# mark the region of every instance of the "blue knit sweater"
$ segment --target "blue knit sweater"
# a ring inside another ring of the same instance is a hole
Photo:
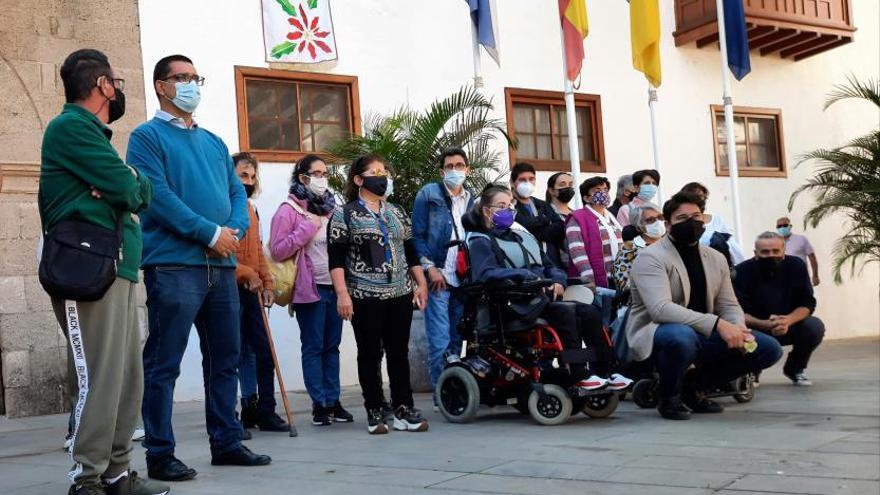
[[[142,267],[161,265],[218,266],[235,267],[234,256],[227,259],[206,256],[206,250],[216,234],[218,225],[239,230],[239,237],[244,236],[249,224],[245,192],[236,174],[227,147],[219,137],[200,127],[184,129],[156,117],[137,127],[132,133],[129,141],[126,161],[147,176],[153,184],[154,194],[152,204],[140,214],[144,245]]]

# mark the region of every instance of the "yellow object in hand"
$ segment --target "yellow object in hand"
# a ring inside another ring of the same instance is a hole
[[[758,345],[756,340],[752,340],[752,341],[745,342],[743,347],[746,353],[751,353],[755,351],[757,349]]]

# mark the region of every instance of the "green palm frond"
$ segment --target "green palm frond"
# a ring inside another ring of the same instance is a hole
[[[797,166],[810,162],[815,163],[815,174],[793,192],[787,206],[791,210],[797,198],[804,193],[812,193],[815,203],[804,215],[805,223],[814,228],[833,215],[843,215],[845,234],[836,241],[833,250],[833,275],[836,283],[842,283],[842,271],[848,268],[852,275],[866,264],[880,261],[880,130],[874,130],[867,134],[853,139],[841,147],[829,149],[818,149],[803,155]],[[836,85],[826,101],[825,108],[840,100],[854,98],[868,101],[880,108],[880,84],[877,80],[859,81],[853,76],[848,76],[846,84]]]
[[[395,169],[394,201],[409,211],[418,190],[426,184],[439,178],[438,158],[444,149],[450,147],[461,147],[467,152],[470,160],[471,174],[466,183],[469,190],[479,192],[485,184],[501,180],[504,176],[501,153],[497,151],[496,141],[503,140],[505,145],[511,144],[503,120],[491,117],[493,107],[491,101],[471,87],[464,87],[447,97],[436,101],[422,112],[403,106],[384,116],[376,115],[366,119],[364,136],[351,135],[332,145],[328,151],[333,157],[333,163],[345,164],[364,154],[376,154],[382,156]],[[330,183],[338,190],[344,183],[344,167],[333,167]]]

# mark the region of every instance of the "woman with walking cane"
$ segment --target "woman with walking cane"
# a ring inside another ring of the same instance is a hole
[[[239,373],[246,375],[255,371],[258,394],[256,398],[243,396],[242,422],[244,428],[256,426],[262,431],[287,432],[290,427],[275,411],[276,406],[274,382],[275,363],[264,318],[263,304],[271,305],[274,300],[273,284],[262,249],[259,218],[251,198],[259,190],[258,161],[248,153],[237,153],[233,158],[238,176],[241,180],[249,199],[247,204],[250,225],[236,252],[237,266],[235,272],[239,293],[241,322],[242,362],[247,363],[248,351],[255,355],[255,367],[249,371],[248,366],[239,366]],[[248,383],[248,376],[242,376],[242,383]]]

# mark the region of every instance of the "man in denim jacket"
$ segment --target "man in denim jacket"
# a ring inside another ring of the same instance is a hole
[[[428,347],[428,363],[432,387],[436,387],[437,381],[444,368],[444,356],[448,350],[457,355],[461,352],[461,340],[456,327],[462,315],[462,304],[453,291],[460,284],[455,273],[458,247],[449,248],[449,243],[463,238],[464,234],[460,218],[471,208],[473,201],[471,194],[462,186],[469,171],[469,162],[464,149],[452,148],[444,151],[439,159],[442,181],[424,186],[415,197],[412,217],[413,239],[421,263],[426,272],[430,290],[425,316]]]

